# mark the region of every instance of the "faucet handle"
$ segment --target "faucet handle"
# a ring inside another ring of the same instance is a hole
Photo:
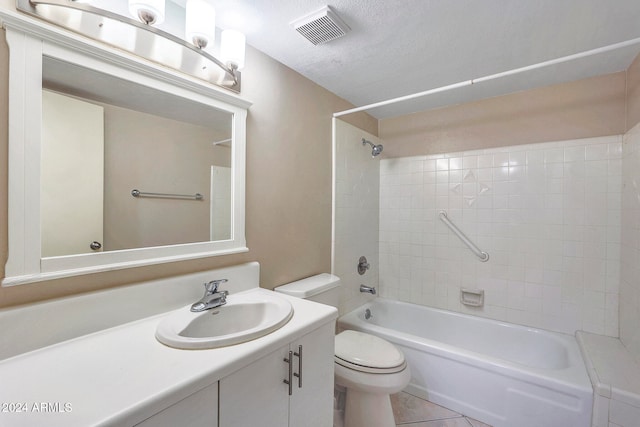
[[[357,266],[357,270],[360,275],[364,275],[366,272],[370,267],[370,265],[367,260],[365,256],[360,256],[359,261]]]
[[[214,280],[204,284],[207,293],[210,294],[216,293],[220,284],[225,283],[229,280],[226,279],[217,279],[219,280]]]

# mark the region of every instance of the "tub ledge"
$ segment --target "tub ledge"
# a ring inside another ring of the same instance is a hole
[[[632,427],[637,426],[640,419],[640,366],[629,351],[619,339],[585,332],[579,330],[576,335],[594,391],[592,427],[609,427],[613,425],[623,427]]]

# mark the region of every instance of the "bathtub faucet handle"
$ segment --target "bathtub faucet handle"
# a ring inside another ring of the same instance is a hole
[[[376,291],[375,287],[371,287],[361,284],[359,290],[363,293],[369,293],[373,295],[376,295]]]
[[[364,275],[366,271],[370,268],[370,265],[367,260],[365,256],[361,256],[358,263],[357,268],[359,275]]]

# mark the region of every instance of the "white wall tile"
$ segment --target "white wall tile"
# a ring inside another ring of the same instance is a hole
[[[640,125],[637,125],[625,135],[621,150],[622,168],[622,186],[620,220],[620,230],[624,230],[622,234],[610,223],[606,234],[617,235],[621,237],[620,249],[616,250],[615,246],[607,246],[607,257],[620,258],[619,304],[615,304],[610,295],[609,304],[613,307],[619,305],[619,324],[620,338],[636,360],[640,362],[640,306],[640,169]],[[617,146],[609,145],[609,152],[618,150]],[[607,272],[616,275],[613,265]]]
[[[333,253],[332,272],[342,279],[342,288],[341,313],[350,311],[366,302],[372,296],[358,292],[360,283],[379,288],[379,271],[383,270],[390,274],[398,274],[399,270],[390,260],[397,251],[397,246],[390,243],[397,242],[398,215],[403,218],[411,211],[411,198],[406,195],[413,185],[415,175],[419,173],[420,188],[422,186],[424,158],[400,159],[381,163],[378,158],[372,158],[369,150],[362,146],[361,141],[363,137],[377,144],[381,141],[374,136],[337,119],[336,124],[336,151]],[[361,255],[366,256],[371,267],[364,276],[359,276],[355,268]],[[383,248],[379,244],[379,234],[389,236],[389,244]],[[386,230],[380,226],[380,216],[387,218]],[[380,187],[380,176],[387,176],[384,187]],[[385,195],[385,205],[380,204],[380,194]],[[385,261],[384,265],[379,265],[378,259]],[[384,255],[380,258],[379,250],[384,251]]]
[[[423,304],[463,312],[469,311],[459,303],[458,293],[461,286],[485,288],[486,302],[483,308],[471,310],[472,314],[570,333],[579,328],[617,336],[617,291],[606,289],[616,278],[615,262],[621,255],[618,244],[620,227],[615,218],[622,216],[619,205],[622,183],[619,158],[621,137],[606,137],[482,150],[483,152],[445,154],[442,158],[423,161],[423,170],[437,170],[429,176],[423,173],[423,186],[409,191],[421,192],[421,202],[412,206],[410,219],[427,223],[421,238],[413,240],[413,244],[422,246],[421,256],[409,256],[400,263],[400,270],[382,269],[380,275],[382,294]],[[380,192],[380,257],[400,255],[389,244],[403,235],[406,218],[402,213],[405,207],[390,210],[386,208],[398,188],[388,193]],[[491,257],[488,263],[481,263],[437,218],[440,209],[446,210],[450,219],[460,227],[466,235]],[[380,185],[383,190],[398,180],[391,174],[381,174]],[[422,288],[423,277],[415,277],[428,266],[430,285]],[[382,171],[398,171],[384,163],[412,160],[408,159],[382,160]]]
[[[334,242],[334,273],[342,276],[346,286],[342,309],[346,312],[367,300],[356,290],[362,277],[353,275],[353,258],[365,253],[380,261],[365,281],[379,286],[381,296],[569,333],[579,329],[615,336],[620,332],[624,342],[640,360],[640,334],[635,326],[640,323],[640,267],[640,163],[640,129],[628,133],[623,144],[620,136],[548,143],[441,155],[381,160],[362,155],[362,147],[348,143],[352,139],[360,140],[363,132],[347,125],[346,133],[338,138],[338,161],[336,165],[336,218]],[[492,258],[488,263],[480,263],[438,219],[440,209],[447,210],[451,219]],[[485,288],[487,300],[484,308],[470,310],[459,303],[458,295],[460,286]]]
[[[637,426],[640,419],[640,408],[630,405],[615,399],[611,399],[609,407],[609,418],[610,422],[620,426],[628,427]]]
[[[526,152],[526,156],[527,166],[535,165],[544,163],[544,151],[540,149],[536,150],[530,150]]]
[[[563,162],[564,160],[564,151],[562,147],[558,147],[560,148],[549,148],[544,151],[544,159],[545,163],[552,163]]]
[[[593,144],[585,147],[585,160],[599,160],[608,158],[608,144],[604,143],[602,144]]]

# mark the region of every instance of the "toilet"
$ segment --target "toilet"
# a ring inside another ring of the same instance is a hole
[[[346,330],[335,336],[335,351],[334,362],[336,387],[346,389],[344,416],[344,427],[386,427],[395,426],[389,395],[399,392],[407,386],[410,380],[410,372],[403,353],[391,343],[378,337],[357,331]],[[340,296],[340,279],[334,275],[324,273],[278,287],[273,290],[289,295],[338,307]],[[342,425],[340,420],[336,420],[334,425]]]

